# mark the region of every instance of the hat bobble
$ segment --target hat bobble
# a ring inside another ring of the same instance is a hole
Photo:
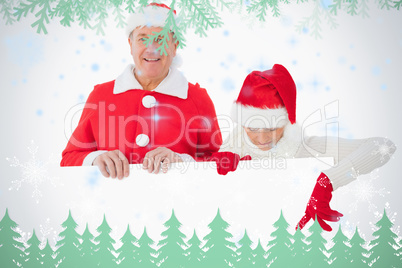
[[[272,69],[261,72],[259,71],[254,71],[247,76],[240,91],[239,95],[232,107],[232,119],[239,124],[246,127],[257,128],[279,128],[283,127],[289,123],[294,124],[296,121],[296,86],[291,76],[285,67],[276,63]]]

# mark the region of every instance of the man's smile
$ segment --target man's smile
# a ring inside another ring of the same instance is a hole
[[[150,62],[155,62],[161,60],[158,58],[154,59],[156,58],[144,58],[145,61]]]

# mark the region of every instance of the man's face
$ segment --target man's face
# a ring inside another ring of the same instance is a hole
[[[144,42],[148,36],[153,34],[153,32],[159,32],[163,29],[159,27],[139,27],[134,29],[129,39],[129,43],[131,50],[131,54],[133,58],[135,66],[135,72],[137,79],[142,81],[161,82],[166,76],[173,59],[176,54],[176,51],[178,43],[173,41],[173,34],[169,33],[168,49],[166,48],[167,55],[160,54],[160,50],[155,50],[161,45],[156,41],[154,41],[147,47]]]
[[[260,150],[265,151],[269,150],[276,145],[277,142],[282,138],[284,130],[284,127],[280,128],[269,129],[267,128],[250,128],[244,127],[245,130],[249,138],[253,144],[257,146]]]

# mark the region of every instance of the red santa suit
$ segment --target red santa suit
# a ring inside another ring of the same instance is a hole
[[[141,164],[146,153],[158,147],[166,147],[179,154],[186,154],[197,160],[205,157],[218,150],[222,142],[221,135],[217,120],[214,106],[206,91],[197,84],[188,83],[185,77],[175,68],[170,68],[167,77],[152,91],[143,90],[133,74],[134,65],[129,65],[116,80],[95,86],[87,101],[78,125],[71,137],[62,155],[61,166],[69,166],[90,165],[97,156],[105,152],[118,149],[125,155],[131,164]]]

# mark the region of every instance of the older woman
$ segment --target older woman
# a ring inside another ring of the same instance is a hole
[[[299,223],[301,228],[312,218],[317,218],[324,230],[331,230],[330,226],[323,221],[338,221],[342,214],[331,209],[329,205],[332,195],[332,191],[351,182],[356,179],[358,175],[366,174],[383,165],[388,161],[396,149],[395,145],[389,140],[385,138],[370,138],[357,140],[345,139],[334,137],[304,137],[302,141],[301,129],[296,122],[296,86],[289,72],[281,65],[275,64],[271,70],[261,72],[255,71],[249,74],[246,78],[236,101],[233,106],[232,115],[233,120],[237,122],[237,126],[222,146],[219,153],[214,156],[218,158],[224,156],[231,159],[233,164],[225,168],[219,167],[225,172],[234,170],[239,159],[248,155],[255,159],[267,157],[301,158],[306,157],[334,157],[335,166],[323,171],[319,176],[306,210],[305,215]]]
[[[214,106],[206,91],[198,85],[189,83],[174,63],[178,44],[172,32],[168,33],[166,53],[160,53],[160,39],[146,45],[146,41],[150,35],[161,32],[170,10],[166,5],[153,3],[134,14],[128,19],[127,34],[130,50],[134,63],[129,65],[115,80],[101,84],[95,86],[87,101],[79,123],[62,154],[61,166],[92,165],[97,165],[104,176],[122,178],[129,175],[129,163],[136,164],[143,164],[143,168],[151,172],[158,173],[161,165],[166,173],[167,163],[176,162],[191,159],[201,159],[218,150],[222,142]]]

